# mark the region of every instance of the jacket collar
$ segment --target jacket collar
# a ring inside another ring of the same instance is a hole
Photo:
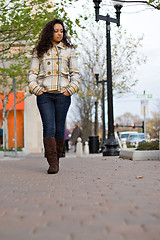
[[[59,48],[64,49],[65,47],[64,43],[61,42],[57,45],[53,45]]]

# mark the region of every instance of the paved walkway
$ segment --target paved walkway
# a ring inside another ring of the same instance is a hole
[[[160,161],[135,161],[123,160],[117,157],[102,157],[101,154],[89,155],[88,157],[76,158],[74,154],[69,154],[64,158],[61,159],[60,172],[55,175],[51,175],[45,174],[48,166],[45,160],[41,154],[32,154],[20,160],[4,160],[0,161],[0,240],[160,240]]]

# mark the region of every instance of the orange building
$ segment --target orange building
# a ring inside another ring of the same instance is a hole
[[[23,148],[24,146],[24,113],[25,101],[23,101],[21,102],[16,104],[16,118],[17,136],[17,147],[19,147]],[[10,112],[8,116],[7,122],[8,126],[8,148],[15,147],[15,140],[14,142],[15,137],[14,120],[14,107]],[[9,100],[7,104],[7,110],[9,110],[14,104],[14,95],[12,92],[9,96]],[[21,101],[19,100],[24,99],[25,93],[23,92],[17,92],[16,95],[16,102]],[[3,125],[3,109],[1,101],[0,103],[0,123],[2,127]],[[3,96],[0,97],[3,98]]]

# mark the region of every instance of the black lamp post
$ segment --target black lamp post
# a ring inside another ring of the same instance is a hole
[[[102,85],[102,111],[103,109],[102,116],[103,125],[102,138],[102,151],[104,150],[106,141],[106,135],[105,120],[105,82],[106,82],[108,81],[103,79],[99,81],[99,70],[97,66],[95,66],[94,72],[96,80],[96,82],[97,86],[100,82]]]
[[[117,26],[120,26],[120,16],[122,5],[114,0],[115,4],[114,6],[116,10],[116,14],[117,18],[111,18],[108,14],[105,16],[99,15],[100,3],[103,1],[101,0],[93,0],[93,1],[95,5],[95,19],[98,23],[99,20],[102,20],[106,22],[106,40],[107,64],[107,88],[108,108],[108,137],[105,141],[105,147],[103,151],[103,156],[117,156],[119,155],[118,142],[114,135],[114,126],[113,107],[113,102],[112,83],[112,74],[111,55],[111,48],[110,29],[110,23],[112,22],[117,24]]]

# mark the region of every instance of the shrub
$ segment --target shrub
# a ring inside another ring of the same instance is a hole
[[[3,149],[2,145],[0,148],[0,151],[15,151],[15,148],[11,147],[13,148]],[[17,147],[17,151],[22,151],[22,148],[21,147]]]
[[[139,144],[136,150],[159,150],[159,141],[157,140],[158,141],[149,142],[145,142],[139,143]]]

